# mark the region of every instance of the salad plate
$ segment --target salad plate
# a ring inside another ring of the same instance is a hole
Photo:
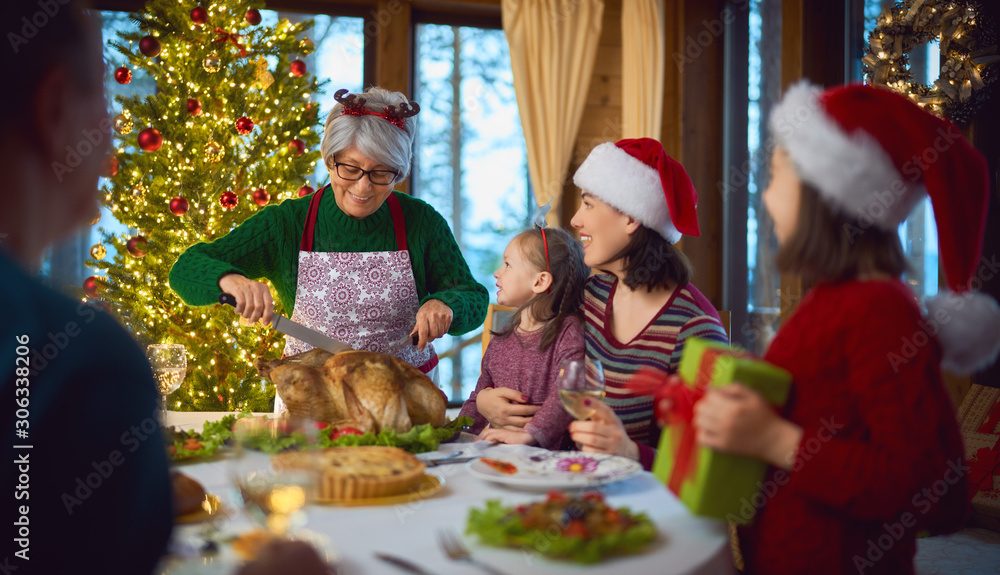
[[[494,457],[481,457],[467,464],[470,474],[478,478],[512,487],[530,490],[545,491],[552,489],[586,488],[614,482],[628,478],[643,470],[638,462],[620,456],[572,451],[534,451],[527,453],[515,453],[499,454]]]

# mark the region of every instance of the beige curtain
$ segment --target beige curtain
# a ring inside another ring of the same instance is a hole
[[[602,24],[604,0],[502,0],[502,21],[510,51],[517,104],[526,141],[529,171],[536,199],[541,206],[552,199],[552,207],[547,216],[550,225],[559,225],[559,204],[591,80]]]
[[[659,140],[661,135],[665,64],[664,0],[624,0],[622,8],[622,32],[623,54],[622,84],[623,96],[623,120],[622,133],[624,138],[634,138],[647,137]]]

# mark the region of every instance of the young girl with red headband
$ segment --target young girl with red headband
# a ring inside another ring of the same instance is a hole
[[[792,396],[779,415],[757,393],[739,384],[713,389],[694,408],[699,443],[715,449],[759,458],[773,465],[762,483],[763,505],[756,505],[751,523],[739,533],[747,573],[855,573],[913,574],[917,534],[958,529],[968,504],[962,442],[952,402],[942,383],[941,366],[955,372],[971,372],[992,362],[1000,344],[1000,310],[993,298],[969,290],[979,264],[990,181],[984,159],[952,124],[926,113],[910,100],[887,90],[864,86],[837,87],[824,92],[804,84],[792,88],[771,116],[771,130],[777,144],[771,163],[771,181],[763,196],[780,246],[776,262],[783,272],[800,274],[811,287],[771,344],[764,358],[793,375]],[[906,265],[897,230],[918,200],[930,196],[938,229],[942,266],[950,289],[929,300],[925,317],[911,289],[899,279]]]
[[[508,324],[494,334],[483,356],[481,374],[475,390],[464,404],[460,414],[473,417],[475,424],[471,430],[487,440],[536,445],[551,449],[559,449],[567,438],[567,427],[573,419],[562,407],[555,382],[560,362],[564,360],[582,360],[584,356],[584,333],[577,314],[583,299],[583,288],[589,274],[582,248],[565,230],[540,228],[526,231],[516,236],[505,249],[501,266],[495,273],[498,304],[517,307]],[[487,389],[513,394],[525,405],[519,405],[532,420],[522,427],[487,427],[490,422],[477,409],[477,397]]]

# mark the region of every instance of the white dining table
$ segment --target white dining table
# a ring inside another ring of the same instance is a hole
[[[521,490],[483,480],[471,474],[466,463],[428,467],[426,471],[443,481],[442,489],[428,498],[381,506],[347,507],[328,505],[312,505],[307,508],[304,535],[316,541],[327,555],[336,560],[339,575],[401,574],[405,571],[376,559],[375,552],[385,552],[408,559],[431,573],[446,575],[470,575],[482,572],[472,565],[450,561],[437,544],[438,533],[443,529],[459,536],[476,558],[509,575],[529,573],[554,574],[589,572],[621,575],[674,574],[734,574],[725,522],[696,517],[650,473],[644,471],[600,488],[610,505],[648,514],[658,531],[657,539],[641,553],[609,559],[591,566],[547,559],[533,552],[480,546],[475,536],[463,534],[470,507],[483,508],[487,500],[496,499],[509,506],[541,500],[546,494]],[[207,461],[177,464],[175,468],[199,481],[209,493],[219,495],[230,514],[215,523],[224,537],[257,527],[240,509],[239,498],[230,480],[231,464],[223,453]],[[166,569],[168,573],[232,573],[233,565],[220,559],[207,559],[194,552],[203,542],[205,525],[195,524],[176,527],[171,548],[190,557],[180,568]],[[497,455],[535,449],[527,446],[499,445],[488,447],[480,443],[443,443],[436,453],[419,455],[423,458],[441,457],[462,449],[466,453],[482,451]],[[182,428],[199,428],[204,421],[219,419],[227,413],[168,413],[167,423]]]

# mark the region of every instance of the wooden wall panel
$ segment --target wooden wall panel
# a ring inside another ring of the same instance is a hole
[[[727,9],[725,0],[685,2],[682,17],[684,35],[677,40],[683,42],[681,57],[668,57],[669,66],[680,62],[680,96],[681,100],[679,153],[674,157],[683,164],[699,194],[698,215],[701,237],[684,237],[681,247],[692,263],[695,270],[694,283],[716,307],[722,304],[722,254],[723,244],[722,229],[723,199],[717,184],[724,179],[723,119],[724,52],[724,36],[715,32],[722,28]]]
[[[564,187],[560,218],[562,227],[570,229],[569,223],[579,206],[579,190],[572,182],[572,176],[593,148],[600,143],[622,139],[621,84],[621,14],[622,0],[605,0],[601,36],[592,79],[587,93],[587,103],[581,123],[573,155],[570,162]]]

